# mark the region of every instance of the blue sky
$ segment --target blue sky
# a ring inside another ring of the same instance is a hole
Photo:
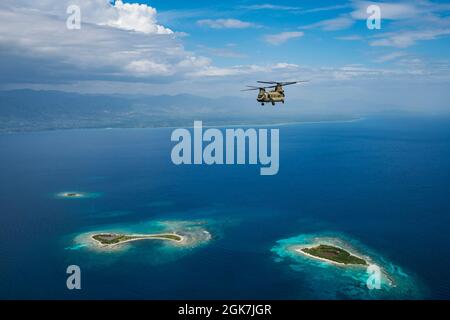
[[[171,29],[190,34],[183,40],[188,50],[199,51],[204,47],[215,49],[205,52],[215,55],[214,60],[223,65],[238,63],[276,63],[282,61],[305,64],[314,66],[356,64],[376,65],[375,63],[395,61],[394,56],[400,57],[400,51],[404,56],[413,55],[431,59],[448,59],[450,48],[448,35],[450,7],[450,2],[406,1],[386,2],[386,18],[382,20],[382,30],[369,30],[366,26],[366,20],[355,15],[362,14],[370,2],[360,1],[278,1],[273,3],[261,1],[228,1],[215,5],[210,1],[194,1],[190,4],[183,1],[160,1],[143,1],[159,9],[159,20]],[[413,43],[402,45],[373,45],[376,38],[391,33],[411,33],[410,38],[414,37],[413,33],[423,30],[446,29],[447,33],[434,36],[430,41],[423,36]],[[206,19],[212,20],[227,19],[235,19],[249,24],[248,27],[231,27],[215,28],[197,23]],[[278,34],[284,32],[303,32],[302,36],[274,46],[266,42],[267,35]],[[384,3],[380,3],[383,18]],[[429,25],[431,20],[436,26]]]
[[[409,1],[269,1],[180,1],[160,0],[142,1],[74,0],[51,0],[41,3],[30,0],[3,0],[0,7],[0,89],[27,88],[106,93],[190,93],[207,96],[238,96],[240,87],[258,80],[312,80],[303,90],[293,90],[292,96],[324,106],[334,106],[362,101],[371,105],[381,105],[425,111],[445,111],[449,102],[450,62],[450,2],[421,0]],[[68,30],[65,26],[68,4],[78,4],[81,9],[81,30]],[[381,9],[381,30],[369,30],[366,25],[367,7],[376,3]]]

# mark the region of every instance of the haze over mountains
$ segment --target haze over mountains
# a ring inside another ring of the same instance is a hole
[[[333,120],[346,120],[354,118],[358,115],[340,110],[335,113],[325,115],[313,111],[308,101],[290,100],[284,105],[279,104],[275,107],[270,105],[260,106],[253,97],[243,98],[230,97],[208,98],[186,94],[172,95],[118,95],[84,94],[55,91],[37,91],[25,89],[26,90],[0,91],[0,131],[29,131],[82,128],[128,128],[182,126],[192,126],[194,120],[203,120],[205,125],[226,125],[269,124],[285,122]]]

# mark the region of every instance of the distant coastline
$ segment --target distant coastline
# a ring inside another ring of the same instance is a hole
[[[84,94],[75,92],[47,90],[17,89],[19,90],[0,90],[0,132],[31,132],[76,129],[139,128],[158,128],[187,127],[192,126],[193,120],[202,120],[205,124],[216,127],[223,126],[254,126],[283,125],[288,124],[354,120],[360,114],[334,109],[325,113],[317,109],[308,101],[301,99],[290,99],[288,104],[276,108],[270,107],[261,108],[252,97],[232,96],[206,97],[189,94],[157,95]]]
[[[179,125],[160,125],[138,126],[121,126],[113,127],[103,126],[62,128],[24,129],[6,129],[0,128],[0,134],[6,134],[4,135],[15,134],[37,133],[48,132],[69,131],[100,130],[131,130],[154,129],[173,129],[182,127],[183,128],[192,129],[193,127],[192,122],[186,122],[186,126],[181,123]],[[362,121],[367,118],[362,117],[354,118],[338,120],[321,120],[282,122],[273,122],[239,123],[238,124],[232,123],[227,124],[215,121],[209,121],[208,124],[202,126],[205,128],[236,128],[259,127],[270,127],[289,126],[313,124],[351,123]]]

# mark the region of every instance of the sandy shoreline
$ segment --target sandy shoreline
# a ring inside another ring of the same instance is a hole
[[[107,244],[102,243],[98,240],[93,237],[100,234],[93,234],[89,236],[90,240],[94,242],[98,247],[102,247],[102,248],[106,247],[109,248],[121,245],[127,243],[135,241],[146,240],[163,240],[172,241],[177,243],[181,243],[185,241],[187,239],[186,238],[178,234],[174,233],[163,233],[159,234],[134,234],[126,235],[124,236],[131,237],[137,237],[135,238],[126,240],[115,243]],[[166,236],[175,236],[181,238],[180,240],[177,240],[165,237]]]
[[[303,249],[311,249],[321,244],[316,244],[318,245],[314,245],[299,247],[292,249],[296,252],[304,255],[310,258],[333,264],[338,266],[347,267],[357,266],[362,267],[366,267],[370,264],[367,258],[363,258],[346,249],[333,245],[335,247],[346,251],[353,256],[360,259],[365,261],[367,263],[366,265],[354,264],[346,264],[327,259],[320,257],[312,255],[302,250]]]

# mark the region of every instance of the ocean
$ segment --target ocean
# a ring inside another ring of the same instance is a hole
[[[450,196],[450,119],[424,116],[366,118],[358,121],[280,125],[280,170],[276,176],[260,176],[259,166],[243,165],[225,166],[189,165],[175,166],[171,161],[171,128],[74,130],[0,134],[0,299],[348,299],[450,299]],[[395,286],[370,291],[366,285],[367,271],[335,266],[292,253],[291,245],[319,238],[334,239],[371,258],[395,279]],[[86,243],[84,236],[92,232],[101,231],[137,233],[187,230],[196,236],[206,230],[212,237],[184,247],[157,240],[147,240],[126,244],[116,250],[95,250]],[[67,290],[66,267],[77,264],[81,270],[81,290]],[[81,192],[86,197],[66,198],[57,195],[64,192]]]

